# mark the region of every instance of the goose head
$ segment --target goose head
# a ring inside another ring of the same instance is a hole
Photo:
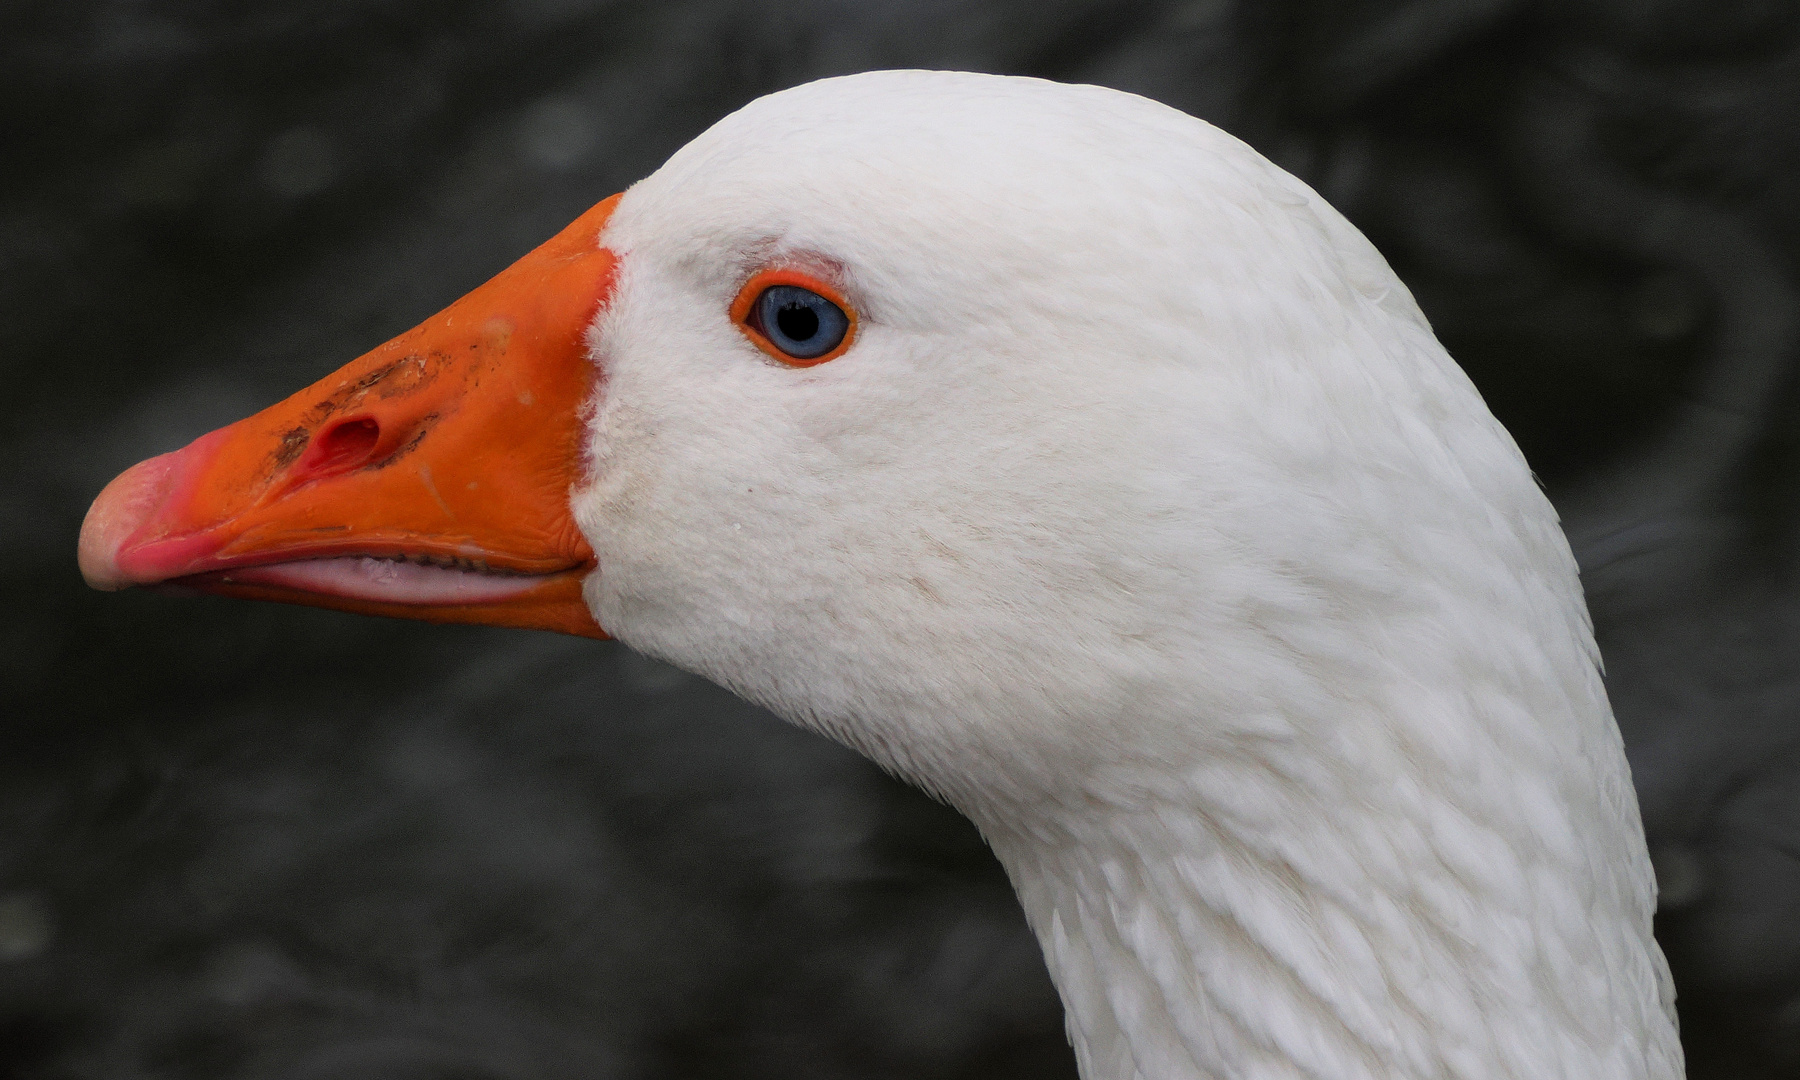
[[[1014,881],[1068,1008],[1070,1036],[1090,1080],[1216,1076],[1674,1077],[1681,1073],[1667,972],[1649,929],[1655,887],[1568,545],[1520,455],[1373,246],[1307,187],[1222,131],[1146,99],[1098,88],[975,75],[890,71],[818,82],[750,103],[468,298],[290,400],[123,474],[95,501],[81,536],[82,571],[99,588],[162,584],[384,614],[611,635],[841,741],[952,803],[979,824]]]

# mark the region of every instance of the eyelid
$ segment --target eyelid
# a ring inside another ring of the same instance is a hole
[[[815,366],[837,358],[850,348],[856,338],[859,326],[859,317],[856,310],[836,286],[810,273],[793,268],[768,268],[755,273],[744,285],[730,307],[730,319],[760,349],[786,366],[795,367]],[[752,317],[757,299],[769,288],[778,285],[795,286],[815,293],[837,306],[846,316],[848,324],[843,340],[830,351],[813,358],[796,358],[781,351],[753,324]]]

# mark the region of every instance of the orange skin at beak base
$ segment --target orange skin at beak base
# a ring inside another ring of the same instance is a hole
[[[584,333],[611,292],[617,259],[596,241],[619,196],[613,196],[452,306],[277,405],[122,473],[97,497],[83,524],[79,560],[88,583],[103,590],[169,582],[217,594],[437,622],[503,625],[605,638],[581,597],[581,581],[596,563],[567,502],[583,471],[584,407],[595,382]]]

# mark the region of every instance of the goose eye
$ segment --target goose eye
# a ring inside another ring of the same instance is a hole
[[[859,316],[852,302],[829,280],[792,266],[764,268],[744,283],[730,309],[730,318],[756,347],[787,366],[809,367],[836,359],[852,347],[859,333]]]
[[[850,321],[844,310],[830,300],[808,289],[794,285],[778,284],[764,289],[756,299],[751,312],[751,324],[783,353],[795,360],[815,360],[839,347],[849,332]]]

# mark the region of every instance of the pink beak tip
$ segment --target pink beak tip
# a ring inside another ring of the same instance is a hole
[[[142,461],[123,472],[106,486],[88,510],[80,531],[78,561],[83,577],[93,589],[115,591],[146,582],[136,580],[120,566],[120,556],[127,543],[152,519],[167,500],[184,451],[178,451]]]

